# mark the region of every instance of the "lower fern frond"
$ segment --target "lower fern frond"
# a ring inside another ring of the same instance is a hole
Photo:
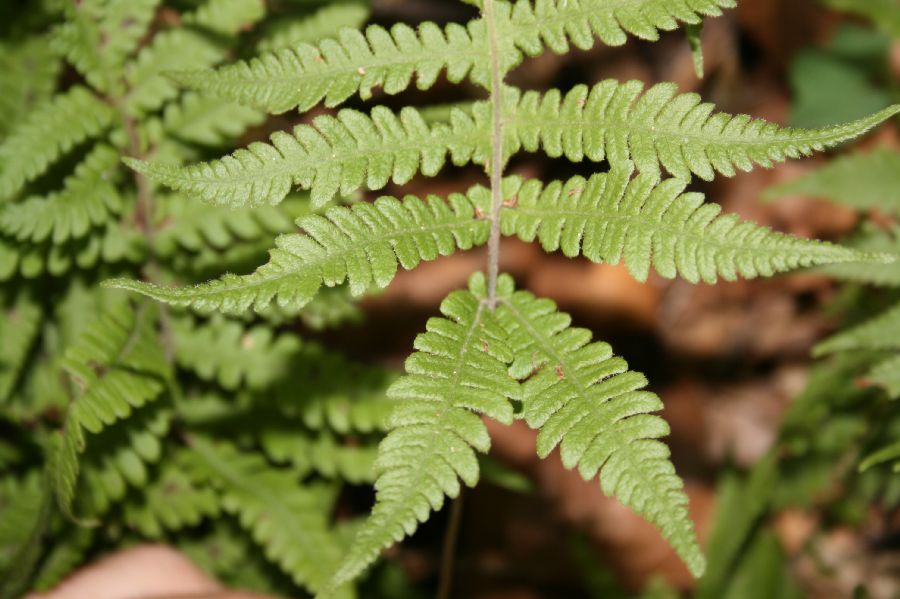
[[[262,456],[239,452],[230,445],[216,444],[195,437],[190,440],[193,475],[208,480],[221,491],[224,509],[238,516],[242,525],[251,532],[256,542],[265,548],[267,558],[276,563],[299,584],[313,591],[321,589],[341,558],[342,548],[329,527],[327,503],[333,493],[325,487],[301,486],[295,473],[270,469]],[[353,593],[347,589],[341,596],[352,597]]]
[[[669,433],[667,422],[652,413],[663,408],[657,395],[643,389],[648,383],[643,375],[629,370],[625,360],[614,356],[608,343],[591,342],[591,332],[585,329],[570,328],[571,318],[558,310],[553,301],[536,298],[528,292],[514,290],[511,277],[503,277],[499,284],[500,302],[496,313],[515,356],[509,372],[522,382],[522,402],[526,423],[539,431],[537,443],[538,454],[544,458],[559,445],[563,464],[568,468],[578,468],[583,478],[589,480],[600,474],[601,487],[607,495],[614,496],[658,527],[695,576],[701,576],[705,568],[705,560],[696,539],[682,483],[669,459],[669,449],[657,439]]]
[[[69,372],[76,390],[66,415],[63,430],[53,437],[49,450],[48,467],[53,489],[62,512],[70,517],[80,468],[79,457],[86,447],[85,430],[97,435],[106,427],[129,416],[132,411],[161,396],[171,375],[155,333],[155,307],[145,304],[135,312],[128,304],[122,303],[113,307],[98,320],[90,325],[76,343],[68,349],[63,360],[63,367]]]
[[[391,418],[391,430],[380,445],[376,466],[376,502],[371,515],[362,525],[348,555],[332,579],[330,588],[337,588],[355,578],[376,559],[382,550],[415,531],[419,523],[427,519],[431,511],[441,509],[445,496],[456,497],[460,490],[460,479],[470,487],[478,482],[479,468],[475,451],[488,452],[490,440],[480,414],[508,424],[513,418],[512,398],[518,395],[518,384],[506,374],[506,364],[511,360],[501,330],[484,300],[486,294],[484,276],[475,276],[469,291],[454,292],[442,303],[441,310],[445,317],[429,319],[426,332],[416,339],[415,352],[406,363],[407,374],[392,385],[388,395],[399,402]]]
[[[277,248],[270,251],[270,261],[252,274],[244,276],[227,275],[215,281],[193,287],[165,288],[128,280],[108,281],[105,286],[135,291],[164,302],[188,306],[205,311],[217,310],[229,313],[241,313],[251,307],[259,311],[274,302],[287,309],[298,309],[307,304],[323,285],[332,286],[348,281],[351,290],[356,296],[373,287],[385,287],[395,276],[398,266],[410,269],[427,260],[486,243],[489,229],[489,221],[478,218],[470,200],[461,194],[454,194],[446,201],[433,195],[424,201],[410,196],[401,201],[390,197],[382,197],[373,204],[362,203],[349,207],[332,207],[322,215],[312,215],[299,220],[297,225],[307,233],[280,236],[276,242]]]

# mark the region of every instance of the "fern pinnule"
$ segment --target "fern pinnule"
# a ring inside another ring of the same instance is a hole
[[[49,239],[55,244],[84,237],[93,227],[107,223],[112,217],[122,211],[125,203],[115,187],[115,173],[120,165],[118,152],[107,144],[98,144],[75,169],[74,173],[65,179],[63,189],[44,197],[31,197],[21,202],[8,204],[0,209],[0,232],[20,240],[35,243]]]
[[[126,163],[143,174],[173,189],[192,193],[208,202],[235,207],[277,204],[295,187],[310,190],[314,209],[321,207],[339,193],[347,195],[363,186],[375,191],[392,182],[400,184],[410,181],[419,171],[433,177],[444,165],[447,153],[451,153],[454,164],[464,164],[473,159],[483,161],[486,151],[483,147],[485,126],[460,110],[453,111],[452,124],[429,126],[414,108],[404,108],[398,115],[384,107],[375,107],[369,115],[347,109],[340,111],[336,117],[322,115],[315,118],[311,125],[299,124],[291,133],[277,132],[272,135],[270,144],[258,142],[219,160],[184,167],[126,159]]]
[[[256,47],[259,52],[266,53],[287,48],[292,48],[304,43],[310,44],[326,38],[334,38],[341,31],[347,28],[358,29],[369,19],[370,8],[365,0],[322,5],[312,12],[284,18],[266,29]]]
[[[568,257],[582,255],[595,262],[616,264],[623,260],[635,278],[646,282],[651,266],[666,279],[681,275],[690,282],[715,283],[719,277],[733,281],[739,276],[750,278],[821,264],[892,261],[890,255],[865,252],[817,241],[796,238],[741,220],[735,215],[722,215],[718,204],[706,204],[701,193],[684,193],[687,183],[679,179],[658,180],[655,174],[642,174],[632,180],[632,169],[625,165],[607,173],[594,175],[588,179],[576,177],[564,182],[556,181],[545,186],[538,180],[510,181],[505,196],[513,198],[501,212],[501,225],[504,235],[515,235],[528,243],[538,238],[546,252],[560,250]]]
[[[61,3],[67,20],[54,29],[51,39],[55,50],[66,58],[86,79],[90,85],[103,92],[111,92],[118,83],[117,79],[128,57],[135,49],[150,24],[160,0],[85,0],[77,3]]]
[[[399,265],[408,270],[426,260],[483,244],[487,239],[489,223],[476,217],[475,207],[464,195],[454,194],[446,201],[433,195],[424,201],[410,196],[401,201],[390,197],[379,198],[374,204],[361,203],[350,207],[332,207],[322,215],[311,215],[300,219],[297,224],[306,233],[280,236],[270,254],[270,261],[252,274],[244,276],[226,275],[218,280],[192,287],[166,288],[135,281],[120,279],[106,282],[105,286],[131,290],[174,305],[188,305],[204,311],[218,310],[230,313],[241,313],[251,307],[257,311],[274,302],[283,307],[297,309],[307,304],[323,285],[334,286],[347,281],[352,292],[358,295],[373,287],[385,287],[395,275]]]
[[[37,36],[24,39],[14,45],[0,45],[0,70],[4,75],[0,80],[0,139],[4,138],[15,125],[23,120],[28,113],[45,102],[53,95],[60,70],[61,62],[52,50],[46,36]]]
[[[475,275],[469,291],[452,292],[441,305],[442,318],[430,318],[425,331],[415,341],[416,352],[406,362],[406,374],[391,386],[387,394],[398,403],[391,417],[390,431],[380,445],[376,462],[376,502],[369,517],[362,525],[346,557],[332,579],[329,588],[337,588],[355,578],[376,559],[382,550],[410,534],[436,510],[441,508],[445,496],[456,497],[460,491],[460,479],[470,487],[478,482],[479,470],[476,451],[487,453],[491,441],[480,414],[508,424],[513,420],[513,408],[510,399],[518,396],[518,384],[506,374],[506,365],[511,358],[499,327],[486,303],[486,284],[483,276]]]
[[[175,454],[159,467],[155,477],[148,485],[133,494],[123,507],[123,517],[126,524],[144,536],[153,539],[162,539],[167,531],[175,531],[199,524],[204,518],[218,516],[220,512],[219,498],[217,493],[208,486],[196,485],[182,469],[185,460],[183,454]]]
[[[662,409],[662,403],[656,394],[643,390],[648,381],[642,374],[630,371],[624,359],[614,357],[609,344],[591,341],[591,331],[570,327],[571,317],[559,311],[551,300],[537,298],[528,292],[515,291],[510,277],[504,275],[499,283],[500,304],[495,315],[506,332],[506,343],[515,353],[509,373],[521,381],[521,398],[525,421],[538,431],[537,450],[542,459],[559,445],[563,464],[568,468],[577,468],[586,481],[598,476],[604,493],[615,497],[657,526],[695,576],[701,576],[705,568],[705,560],[696,539],[682,483],[669,459],[669,448],[657,439],[669,433],[667,422],[652,413]]]
[[[410,86],[415,76],[418,89],[431,88],[443,70],[448,80],[456,84],[467,77],[486,88],[489,81],[487,33],[483,19],[474,19],[465,26],[453,23],[441,27],[428,21],[415,28],[398,23],[388,29],[373,24],[364,30],[342,29],[335,38],[273,50],[249,61],[232,64],[211,73],[206,71],[173,72],[170,77],[181,86],[232,100],[276,114],[296,108],[304,112],[323,101],[329,107],[337,106],[356,93],[366,100],[376,87],[388,94],[397,94]],[[582,49],[592,48],[595,36],[608,45],[624,45],[628,33],[650,40],[658,39],[658,31],[676,29],[680,23],[699,23],[704,16],[719,16],[724,8],[735,7],[735,0],[695,0],[691,2],[659,0],[638,0],[627,5],[599,0],[519,0],[514,3],[497,3],[498,22],[497,43],[503,50],[500,57],[502,70],[506,72],[521,63],[525,55],[538,56],[547,47],[559,54],[567,53],[570,44]]]
[[[86,444],[84,430],[97,434],[110,425],[129,416],[133,410],[159,398],[164,391],[171,373],[160,346],[156,342],[154,308],[146,304],[136,311],[124,302],[111,307],[101,318],[89,326],[74,345],[67,350],[61,365],[70,375],[77,389],[77,399],[70,404],[66,413],[64,429],[55,436],[49,454],[48,465],[52,475],[54,491],[62,511],[70,516],[79,470],[78,454],[84,451]]]
[[[643,82],[606,80],[591,87],[580,84],[564,95],[557,90],[541,93],[534,91],[521,93],[511,88],[504,99],[507,114],[505,152],[513,154],[521,147],[530,152],[542,150],[551,157],[563,156],[577,163],[585,157],[593,161],[607,160],[615,166],[631,159],[641,172],[659,172],[664,168],[673,175],[688,180],[694,175],[712,181],[716,172],[732,177],[737,169],[749,171],[756,165],[769,167],[774,163],[824,150],[861,135],[900,112],[899,104],[854,122],[820,129],[789,129],[746,115],[734,116],[715,112],[712,104],[702,102],[700,96],[692,93],[678,95],[675,83],[659,83],[645,91]]]
[[[88,139],[98,136],[113,123],[115,115],[113,108],[83,87],[75,86],[68,91],[54,97],[33,111],[9,133],[0,146],[0,201],[15,195],[25,184],[40,175],[63,154]]]
[[[242,526],[250,531],[255,541],[264,548],[267,558],[276,563],[299,584],[313,591],[319,590],[326,583],[328,573],[334,569],[341,558],[342,548],[328,524],[328,503],[332,494],[328,487],[298,484],[298,477],[289,470],[278,470],[268,467],[264,458],[257,454],[241,452],[228,444],[211,442],[193,435],[190,440],[189,466],[194,480],[208,481],[221,491],[223,509],[237,516]],[[340,596],[348,598],[354,595],[348,590]]]
[[[39,333],[45,312],[38,303],[25,292],[14,295],[9,302],[0,295],[0,345],[0,406],[7,402],[21,376],[28,355]]]

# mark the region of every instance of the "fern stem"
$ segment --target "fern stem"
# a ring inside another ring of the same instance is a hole
[[[456,547],[460,529],[464,494],[465,488],[461,486],[459,494],[451,503],[451,509],[443,542],[439,578],[439,584],[435,599],[449,599],[451,593]]]
[[[492,80],[490,98],[492,113],[491,158],[489,169],[492,201],[490,218],[491,228],[488,243],[488,292],[487,301],[492,311],[497,305],[497,283],[499,272],[499,261],[501,234],[500,215],[503,200],[502,195],[503,155],[502,91],[503,75],[501,71],[493,0],[485,0],[483,11],[488,39]]]

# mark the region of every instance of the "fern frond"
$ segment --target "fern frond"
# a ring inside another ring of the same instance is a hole
[[[311,125],[299,124],[291,133],[277,132],[272,135],[270,144],[258,142],[219,160],[185,167],[128,160],[127,164],[148,177],[173,189],[194,194],[208,202],[235,207],[254,206],[279,203],[294,187],[311,190],[313,208],[321,207],[339,193],[348,195],[362,186],[375,190],[383,188],[391,181],[400,185],[409,181],[420,171],[427,176],[434,176],[443,167],[449,150],[455,164],[464,164],[471,160],[483,161],[487,153],[489,114],[485,107],[475,115],[475,121],[463,111],[454,110],[451,124],[429,126],[415,109],[406,107],[398,115],[383,107],[374,107],[370,116],[347,108],[334,117],[325,115],[317,116]]]
[[[296,429],[281,427],[268,427],[259,434],[260,445],[269,458],[278,463],[290,463],[302,476],[314,471],[327,478],[337,478],[353,484],[370,483],[374,481],[374,465],[378,449],[373,445],[343,445],[332,433],[326,432],[314,436],[306,435]]]
[[[212,146],[219,146],[242,135],[248,128],[262,124],[264,117],[260,112],[248,107],[214,98],[188,92],[179,102],[168,105],[165,110],[162,123],[168,133],[182,140]]]
[[[872,263],[847,263],[820,267],[820,271],[835,279],[887,287],[900,287],[900,267],[895,263],[880,264]],[[889,254],[895,256],[900,260],[900,227],[895,227],[885,230],[870,226],[864,226],[860,233],[846,242],[848,246],[863,252]]]
[[[595,262],[616,264],[623,260],[635,278],[645,282],[652,266],[664,277],[673,278],[678,274],[693,283],[701,281],[713,283],[720,277],[729,280],[767,276],[799,267],[842,262],[888,261],[891,257],[866,253],[836,245],[793,237],[741,220],[735,215],[721,215],[720,205],[704,203],[704,195],[697,193],[684,193],[687,183],[679,179],[658,180],[655,174],[642,174],[632,180],[632,168],[620,167],[607,174],[594,175],[589,179],[575,177],[565,182],[556,181],[545,186],[538,180],[530,180],[521,185],[516,180],[506,196],[516,198],[508,202],[501,215],[501,225],[504,235],[515,235],[528,243],[538,239],[546,251],[561,250],[568,257],[582,255]]]
[[[346,28],[359,29],[369,17],[370,11],[364,2],[345,2],[321,6],[310,14],[303,14],[298,16],[283,18],[273,24],[263,35],[257,45],[258,50],[265,53],[297,46],[301,44],[311,44],[324,38],[333,37]]]
[[[13,126],[24,119],[29,112],[50,98],[54,91],[60,70],[60,62],[53,53],[45,37],[34,37],[19,43],[8,43],[0,44],[0,70],[4,75],[0,80],[0,139],[4,138]]]
[[[322,41],[315,45],[303,43],[225,67],[213,73],[190,71],[173,74],[173,79],[182,86],[226,98],[276,114],[295,108],[305,111],[322,101],[328,106],[336,106],[358,92],[366,100],[377,86],[390,95],[408,89],[415,75],[418,89],[429,89],[443,70],[451,82],[457,83],[468,77],[485,88],[489,82],[488,53],[484,21],[476,18],[465,26],[452,23],[443,28],[426,21],[416,29],[397,23],[389,30],[373,24],[364,31],[343,28],[335,38]],[[658,31],[676,29],[679,22],[699,23],[703,16],[721,15],[721,9],[735,6],[735,0],[707,0],[670,2],[666,0],[609,1],[605,0],[538,0],[534,6],[530,0],[519,0],[515,5],[497,2],[498,40],[503,71],[507,71],[521,63],[524,55],[535,56],[543,52],[545,45],[560,54],[568,51],[570,42],[581,49],[593,47],[595,35],[611,46],[625,44],[627,32],[646,39],[658,39]]]
[[[299,220],[297,225],[307,233],[280,236],[270,254],[270,261],[252,274],[244,276],[226,275],[217,280],[193,287],[165,288],[122,279],[105,282],[105,286],[135,291],[164,302],[191,307],[199,310],[241,313],[251,307],[257,311],[274,302],[289,309],[297,309],[307,304],[323,285],[334,286],[347,281],[353,294],[358,295],[375,286],[384,288],[395,276],[398,266],[410,269],[427,260],[485,243],[489,230],[488,221],[478,218],[475,208],[466,196],[454,193],[447,201],[432,195],[425,201],[410,196],[401,201],[390,197],[379,198],[374,204],[362,203],[349,207],[332,207],[322,215],[312,215]]]
[[[563,156],[576,163],[587,157],[593,161],[607,160],[615,166],[631,159],[642,172],[655,173],[664,168],[678,178],[690,179],[693,174],[705,180],[712,180],[716,172],[732,177],[738,169],[749,172],[756,164],[768,167],[775,163],[830,148],[864,133],[900,112],[899,104],[858,121],[821,129],[799,129],[787,128],[745,115],[735,116],[714,112],[714,105],[702,102],[698,94],[677,94],[677,87],[671,83],[660,83],[643,92],[644,84],[639,81],[620,82],[608,79],[591,88],[580,84],[564,95],[555,89],[543,94],[533,91],[522,93],[511,89],[505,98],[506,152],[513,155],[521,147],[530,152],[542,150],[551,157]]]
[[[875,364],[864,377],[866,381],[885,390],[891,399],[900,399],[900,354],[895,356],[885,359]]]
[[[46,241],[40,244],[12,243],[0,236],[0,281],[5,281],[18,274],[28,279],[33,279],[46,274],[57,278],[75,268],[82,269],[90,269],[99,263],[113,264],[125,261],[138,264],[145,258],[145,237],[136,229],[120,227],[116,224],[111,224],[96,234],[79,240],[70,240],[66,243],[53,245]]]
[[[276,336],[272,329],[266,326],[246,327],[238,321],[216,318],[201,324],[187,318],[173,321],[172,332],[175,339],[175,358],[180,367],[193,371],[202,379],[215,381],[225,389],[234,390],[243,384],[253,390],[267,387],[286,376],[292,376],[291,368],[300,348],[300,339],[295,335],[286,333]]]
[[[456,497],[460,491],[460,479],[470,487],[478,482],[479,469],[476,451],[486,453],[490,447],[490,439],[480,414],[510,424],[513,419],[512,398],[518,397],[518,385],[505,371],[511,359],[502,331],[487,305],[484,276],[475,275],[469,291],[452,292],[441,305],[442,318],[430,318],[425,332],[415,340],[416,351],[406,362],[406,374],[391,386],[387,394],[398,402],[391,418],[391,430],[379,447],[376,463],[376,502],[371,514],[361,527],[346,558],[331,580],[330,588],[337,588],[355,578],[378,557],[382,550],[414,532],[419,524],[443,506],[445,496]]]
[[[20,479],[13,477],[0,477],[0,593],[7,597],[21,585],[22,579],[27,577],[28,573],[14,570],[18,565],[19,557],[26,548],[32,537],[41,517],[44,490],[41,477],[38,471],[31,471]]]
[[[202,28],[219,35],[232,36],[251,27],[266,15],[266,6],[264,0],[208,0],[195,11],[185,16],[184,23]]]
[[[500,303],[496,313],[514,353],[510,374],[522,381],[522,403],[525,421],[539,432],[537,440],[538,455],[545,457],[559,445],[564,467],[578,469],[585,481],[599,475],[602,490],[608,495],[614,496],[658,527],[695,576],[703,575],[705,561],[696,539],[682,483],[669,459],[669,449],[657,439],[669,433],[667,422],[652,413],[663,407],[659,397],[645,390],[648,381],[643,375],[630,370],[623,359],[614,356],[609,344],[591,341],[591,332],[585,329],[570,328],[571,318],[558,310],[553,301],[536,298],[528,292],[514,291],[511,277],[504,277],[500,283]]]
[[[163,537],[166,531],[176,531],[199,524],[205,518],[218,516],[220,512],[218,493],[206,486],[196,486],[180,467],[184,457],[177,454],[161,465],[159,473],[150,485],[139,491],[137,498],[126,503],[123,516],[126,524],[148,538],[159,539]]]
[[[736,167],[745,170],[831,147],[864,133],[900,111],[900,104],[856,122],[818,130],[788,129],[746,116],[712,115],[712,104],[702,104],[696,93],[677,96],[674,84],[658,84],[641,96],[643,83],[606,81],[591,88],[579,85],[564,97],[555,89],[542,96],[537,92],[522,93],[510,88],[505,97],[505,153],[510,156],[523,149],[532,153],[541,149],[552,158],[564,155],[572,161],[608,159],[615,166],[632,160],[642,172],[659,173],[663,167],[680,178],[689,179],[692,173],[711,180],[716,171],[731,176]],[[490,151],[490,106],[482,101],[473,104],[470,112],[452,108],[449,123],[428,125],[417,110],[405,107],[398,115],[383,107],[375,107],[370,116],[345,108],[336,117],[318,116],[311,125],[297,125],[292,134],[274,133],[269,144],[257,143],[219,160],[185,167],[132,161],[127,164],[149,177],[174,189],[190,192],[209,202],[233,206],[257,205],[280,202],[294,185],[311,190],[314,209],[321,206],[339,192],[346,195],[364,185],[373,190],[381,189],[391,180],[402,185],[419,172],[432,177],[443,167],[448,151],[454,164],[483,163]]]
[[[52,41],[55,49],[69,61],[87,80],[92,86],[101,91],[108,92],[114,87],[126,59],[137,47],[139,40],[146,33],[160,0],[84,0],[79,2],[63,2],[66,19],[54,32]]]
[[[77,459],[79,469],[74,512],[95,519],[109,511],[112,506],[124,500],[130,487],[144,488],[150,479],[150,466],[160,460],[163,448],[162,440],[169,430],[172,412],[166,402],[155,401],[150,404],[139,408],[124,420],[116,422],[91,438],[90,444]]]
[[[0,201],[17,193],[25,184],[41,174],[64,153],[86,140],[97,136],[113,123],[115,110],[83,87],[75,86],[67,92],[56,96],[32,112],[12,130],[0,147]]]
[[[27,356],[40,331],[43,318],[43,310],[34,300],[25,293],[20,293],[10,302],[0,302],[0,406],[7,401],[22,373]]]
[[[272,469],[260,455],[239,452],[230,445],[216,444],[197,438],[191,438],[194,473],[208,479],[221,490],[224,510],[238,515],[242,525],[250,531],[255,541],[263,547],[268,559],[276,563],[299,584],[313,591],[320,589],[325,582],[327,574],[335,568],[341,557],[342,549],[328,526],[326,501],[330,493],[323,488],[300,484],[298,477],[289,471]],[[349,597],[353,594],[348,591],[345,596]]]
[[[161,194],[157,197],[157,202],[165,216],[157,231],[155,242],[156,251],[160,256],[178,258],[181,251],[200,252],[206,248],[222,252],[241,243],[259,240],[270,240],[276,234],[295,231],[294,219],[310,213],[308,197],[290,197],[278,207],[264,206],[256,208],[230,209],[223,207],[212,207],[179,194],[165,196]]]
[[[162,393],[170,376],[169,368],[155,333],[154,308],[145,304],[137,312],[123,303],[111,308],[88,327],[75,344],[67,349],[61,364],[72,378],[77,396],[70,404],[65,417],[64,430],[54,437],[48,456],[48,470],[57,500],[63,512],[70,516],[79,472],[78,454],[84,451],[86,444],[84,430],[96,434],[108,426],[129,416],[133,410],[157,399]]]
[[[31,197],[22,202],[7,205],[0,212],[0,232],[19,240],[36,243],[49,239],[56,244],[83,237],[89,233],[92,227],[104,224],[114,215],[119,214],[123,208],[123,201],[114,184],[116,180],[115,174],[119,166],[119,154],[114,148],[105,144],[100,144],[77,166],[73,174],[65,179],[62,191],[43,197]]]
[[[803,177],[774,186],[766,190],[764,197],[770,200],[797,195],[826,199],[836,203],[864,210],[873,209],[900,214],[900,152],[883,147],[871,152],[862,154],[850,154],[833,160]]]
[[[387,430],[388,422],[394,403],[386,397],[386,392],[396,377],[393,373],[383,369],[365,365],[349,360],[339,353],[330,351],[315,343],[308,342],[303,345],[292,369],[292,378],[284,382],[267,397],[262,400],[272,402],[284,417],[299,419],[308,429],[319,431],[326,427],[337,433],[369,433]],[[298,394],[295,381],[304,380],[303,393]]]
[[[860,471],[865,471],[875,466],[893,461],[893,470],[900,473],[900,441],[897,441],[869,455],[860,463],[859,467]]]
[[[141,49],[134,61],[129,64],[126,74],[129,90],[124,102],[129,111],[135,114],[151,112],[177,96],[178,90],[162,73],[178,66],[190,65],[196,68],[209,68],[221,60],[224,55],[223,48],[210,37],[194,30],[183,28],[164,31],[156,35],[150,44]]]
[[[900,303],[886,312],[848,330],[841,332],[817,345],[814,349],[814,355],[819,356],[840,351],[867,349],[900,349]]]

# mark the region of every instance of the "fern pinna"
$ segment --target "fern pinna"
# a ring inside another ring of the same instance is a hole
[[[2,597],[49,586],[99,548],[140,538],[174,541],[227,582],[295,594],[297,586],[322,596],[354,596],[356,581],[385,548],[409,535],[449,498],[480,479],[479,456],[491,447],[484,417],[508,424],[518,418],[538,431],[538,453],[543,459],[558,447],[563,461],[657,526],[696,577],[705,571],[682,484],[669,458],[659,397],[646,390],[647,380],[548,300],[517,289],[497,268],[502,235],[539,243],[547,251],[609,264],[622,263],[641,282],[651,274],[702,282],[768,276],[804,266],[882,268],[891,251],[879,245],[849,248],[789,236],[726,214],[687,187],[692,177],[708,180],[828,149],[865,133],[900,111],[896,106],[856,122],[816,130],[787,128],[743,115],[729,115],[672,85],[607,80],[566,90],[519,90],[504,82],[513,67],[544,52],[624,44],[630,36],[652,41],[686,24],[694,37],[702,21],[736,5],[734,0],[516,0],[469,0],[481,13],[468,23],[363,26],[369,15],[366,1],[269,6],[261,0],[171,1],[85,0],[78,2],[38,2],[10,13],[0,64],[33,76],[3,78],[0,102],[0,274],[5,319],[0,322],[0,427],[35,440],[14,452],[0,439],[0,507],[15,511],[17,524],[1,536]],[[355,316],[354,298],[389,284],[401,268],[487,245],[487,274],[474,273],[468,290],[452,292],[417,340],[403,376],[347,360],[282,325],[300,320],[307,328],[328,327]],[[485,98],[447,108],[338,108],[356,96],[362,100],[432,87],[443,76],[452,83],[467,81],[485,90]],[[448,196],[361,198],[360,193],[437,175],[449,163],[482,165],[486,183]],[[596,164],[597,174],[560,181],[527,180],[504,172],[510,159],[521,152]],[[335,523],[330,515],[342,483],[374,482],[376,501],[369,518]],[[337,109],[223,156],[268,115],[320,106]],[[255,544],[265,559],[239,559]],[[287,576],[267,577],[267,560]],[[50,548],[36,542],[49,535],[58,541]]]

